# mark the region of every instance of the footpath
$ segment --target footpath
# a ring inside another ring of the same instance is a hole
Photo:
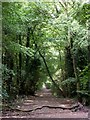
[[[45,88],[40,91],[36,93],[36,96],[30,96],[22,98],[21,98],[17,101],[15,102],[17,103],[11,103],[13,104],[13,108],[8,108],[2,111],[2,115],[1,118],[0,116],[1,120],[54,120],[52,119],[59,120],[57,119],[64,120],[90,120],[89,109],[85,107],[85,108],[78,109],[77,103],[78,102],[72,99],[64,98],[58,98],[53,96],[51,92],[51,90]],[[75,105],[75,109],[74,107]]]

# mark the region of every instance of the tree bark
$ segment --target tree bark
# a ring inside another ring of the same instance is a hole
[[[27,36],[26,47],[30,47],[30,29],[32,29],[28,27],[27,34]],[[28,54],[27,56],[26,54],[26,72],[28,70],[29,58]]]
[[[18,70],[19,74],[19,94],[23,93],[22,92],[22,84],[21,86],[22,81],[21,76],[22,64],[22,55],[20,50],[19,55],[19,72]],[[22,45],[21,33],[20,35],[19,33],[19,44]]]
[[[5,57],[6,61],[5,59],[7,67],[9,70],[13,70],[13,66],[14,66],[13,62],[13,58],[12,54],[7,51],[6,52],[6,59]],[[11,92],[11,88],[12,78],[13,77],[11,71],[9,74],[9,77],[7,81],[6,80],[7,87],[7,91],[10,96]]]

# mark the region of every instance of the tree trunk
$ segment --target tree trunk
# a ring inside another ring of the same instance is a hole
[[[22,84],[21,74],[22,66],[22,55],[20,50],[19,55],[19,72],[18,70],[19,74],[19,94],[22,94],[22,89],[23,91]],[[21,33],[20,35],[19,33],[19,44],[22,45]]]
[[[65,97],[63,90],[61,88],[60,89],[58,84],[57,86],[57,84],[53,79],[50,72],[45,59],[44,57],[39,50],[38,48],[39,55],[42,57],[44,63],[49,76],[52,82],[58,90],[59,90],[63,97]]]
[[[33,89],[34,85],[33,87],[32,77],[31,79],[32,75],[32,71],[30,71],[31,69],[31,64],[33,63],[30,63],[30,58],[27,54],[26,57],[26,71],[25,80],[26,78],[25,85],[25,92],[28,96],[28,94],[33,95],[34,95],[34,91]],[[26,47],[30,47],[30,35],[32,35],[32,28],[30,27],[28,27],[27,32],[27,36]]]
[[[14,66],[13,62],[13,58],[12,54],[7,51],[6,52],[6,59],[5,57],[6,61],[5,59],[7,67],[9,70],[13,70],[13,66]],[[12,73],[10,71],[9,76],[9,77],[6,83],[7,83],[7,91],[10,96],[11,94],[11,89],[12,77]]]
[[[28,27],[27,34],[27,36],[26,47],[30,47],[30,32],[31,28]],[[26,55],[26,72],[28,72],[29,59],[29,57],[30,56]]]
[[[80,90],[80,83],[78,73],[77,69],[77,65],[74,55],[72,55],[73,60],[73,64],[74,72],[77,83],[77,90]]]

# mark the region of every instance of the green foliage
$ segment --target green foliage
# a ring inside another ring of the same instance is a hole
[[[9,43],[9,49],[13,50],[11,51],[15,53],[20,53],[20,52],[25,55],[27,55],[31,57],[35,56],[34,55],[34,50],[33,49],[28,47],[28,48],[17,43],[13,42],[12,41],[10,45]]]
[[[52,85],[52,83],[48,81],[45,83],[45,85],[47,89],[51,89]]]
[[[10,79],[11,79],[11,76],[14,77],[16,74],[15,74],[14,70],[10,70],[10,69],[8,69],[6,65],[2,65],[2,97],[3,97],[3,99],[8,99],[9,97],[12,97],[8,94],[9,91],[8,91],[8,86],[7,83],[12,84],[10,85],[11,86],[11,90],[12,92],[11,93],[14,96],[17,92],[14,83],[15,83],[15,81],[11,81]],[[12,86],[11,85],[12,85]]]
[[[86,20],[89,20],[90,16],[89,11],[90,13],[90,4],[89,3],[85,3],[85,5],[84,3],[82,7],[81,5],[81,8],[77,11],[76,18],[80,23],[81,24],[86,25],[84,24],[88,21]]]
[[[67,79],[63,81],[62,81],[61,85],[64,85],[68,84],[69,85],[76,84],[76,79],[71,77]]]
[[[38,50],[41,52],[45,59],[51,75],[57,84],[61,87],[62,86],[66,91],[67,89],[68,94],[76,92],[76,86],[77,82],[75,77],[75,73],[73,60],[73,56],[75,57],[77,68],[79,72],[77,73],[79,77],[80,81],[81,92],[83,90],[88,91],[88,77],[89,75],[88,68],[84,66],[88,66],[87,59],[87,53],[88,51],[86,50],[88,45],[87,36],[87,32],[86,21],[89,20],[90,14],[89,16],[89,11],[90,5],[74,1],[69,0],[67,3],[68,8],[67,9],[66,4],[58,2],[57,3],[57,4],[53,2],[51,3],[44,2],[40,1],[36,2],[24,2],[20,3],[16,2],[9,2],[2,3],[2,19],[3,23],[2,27],[3,31],[3,61],[2,72],[4,84],[3,92],[7,97],[6,91],[7,93],[7,86],[9,86],[11,94],[20,94],[17,92],[21,89],[25,94],[32,94],[29,92],[34,92],[41,87],[42,87],[43,83],[46,83],[46,86],[52,89],[53,93],[59,93],[57,89],[52,83],[51,83],[46,82],[51,80],[48,77],[47,71],[43,62],[41,58],[40,57]],[[5,80],[6,81],[10,82],[10,86],[5,84]],[[28,47],[26,47],[27,39],[29,39]],[[57,7],[59,11],[56,10],[56,6]],[[66,77],[66,73],[67,71],[68,75]],[[71,38],[72,40],[72,47],[71,44]],[[30,31],[26,31],[28,30],[28,27]],[[8,56],[9,53],[9,58]]]
[[[9,96],[5,88],[2,88],[2,96],[1,94],[2,99],[6,99],[6,101],[9,97]]]
[[[0,100],[2,100],[2,81],[0,81]]]
[[[76,92],[84,96],[90,96],[90,92],[85,90],[81,90]]]
[[[88,88],[88,84],[89,85],[88,81],[88,77],[90,73],[89,72],[89,66],[87,66],[81,71],[80,76],[80,78],[81,90],[86,90],[87,92]]]
[[[14,71],[7,68],[7,66],[2,64],[2,76],[3,82],[9,79],[10,77],[10,75],[16,76],[15,75]]]

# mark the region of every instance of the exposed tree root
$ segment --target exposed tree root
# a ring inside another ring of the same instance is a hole
[[[25,110],[27,109],[14,108],[12,106],[8,106],[10,109],[23,112],[30,112],[38,110],[46,107],[52,109],[60,109],[67,110],[65,109],[69,110],[73,110],[76,111],[81,108],[82,108],[82,105],[80,103],[76,103],[78,104],[73,105],[70,107],[57,106],[53,106],[45,105],[32,109]]]

